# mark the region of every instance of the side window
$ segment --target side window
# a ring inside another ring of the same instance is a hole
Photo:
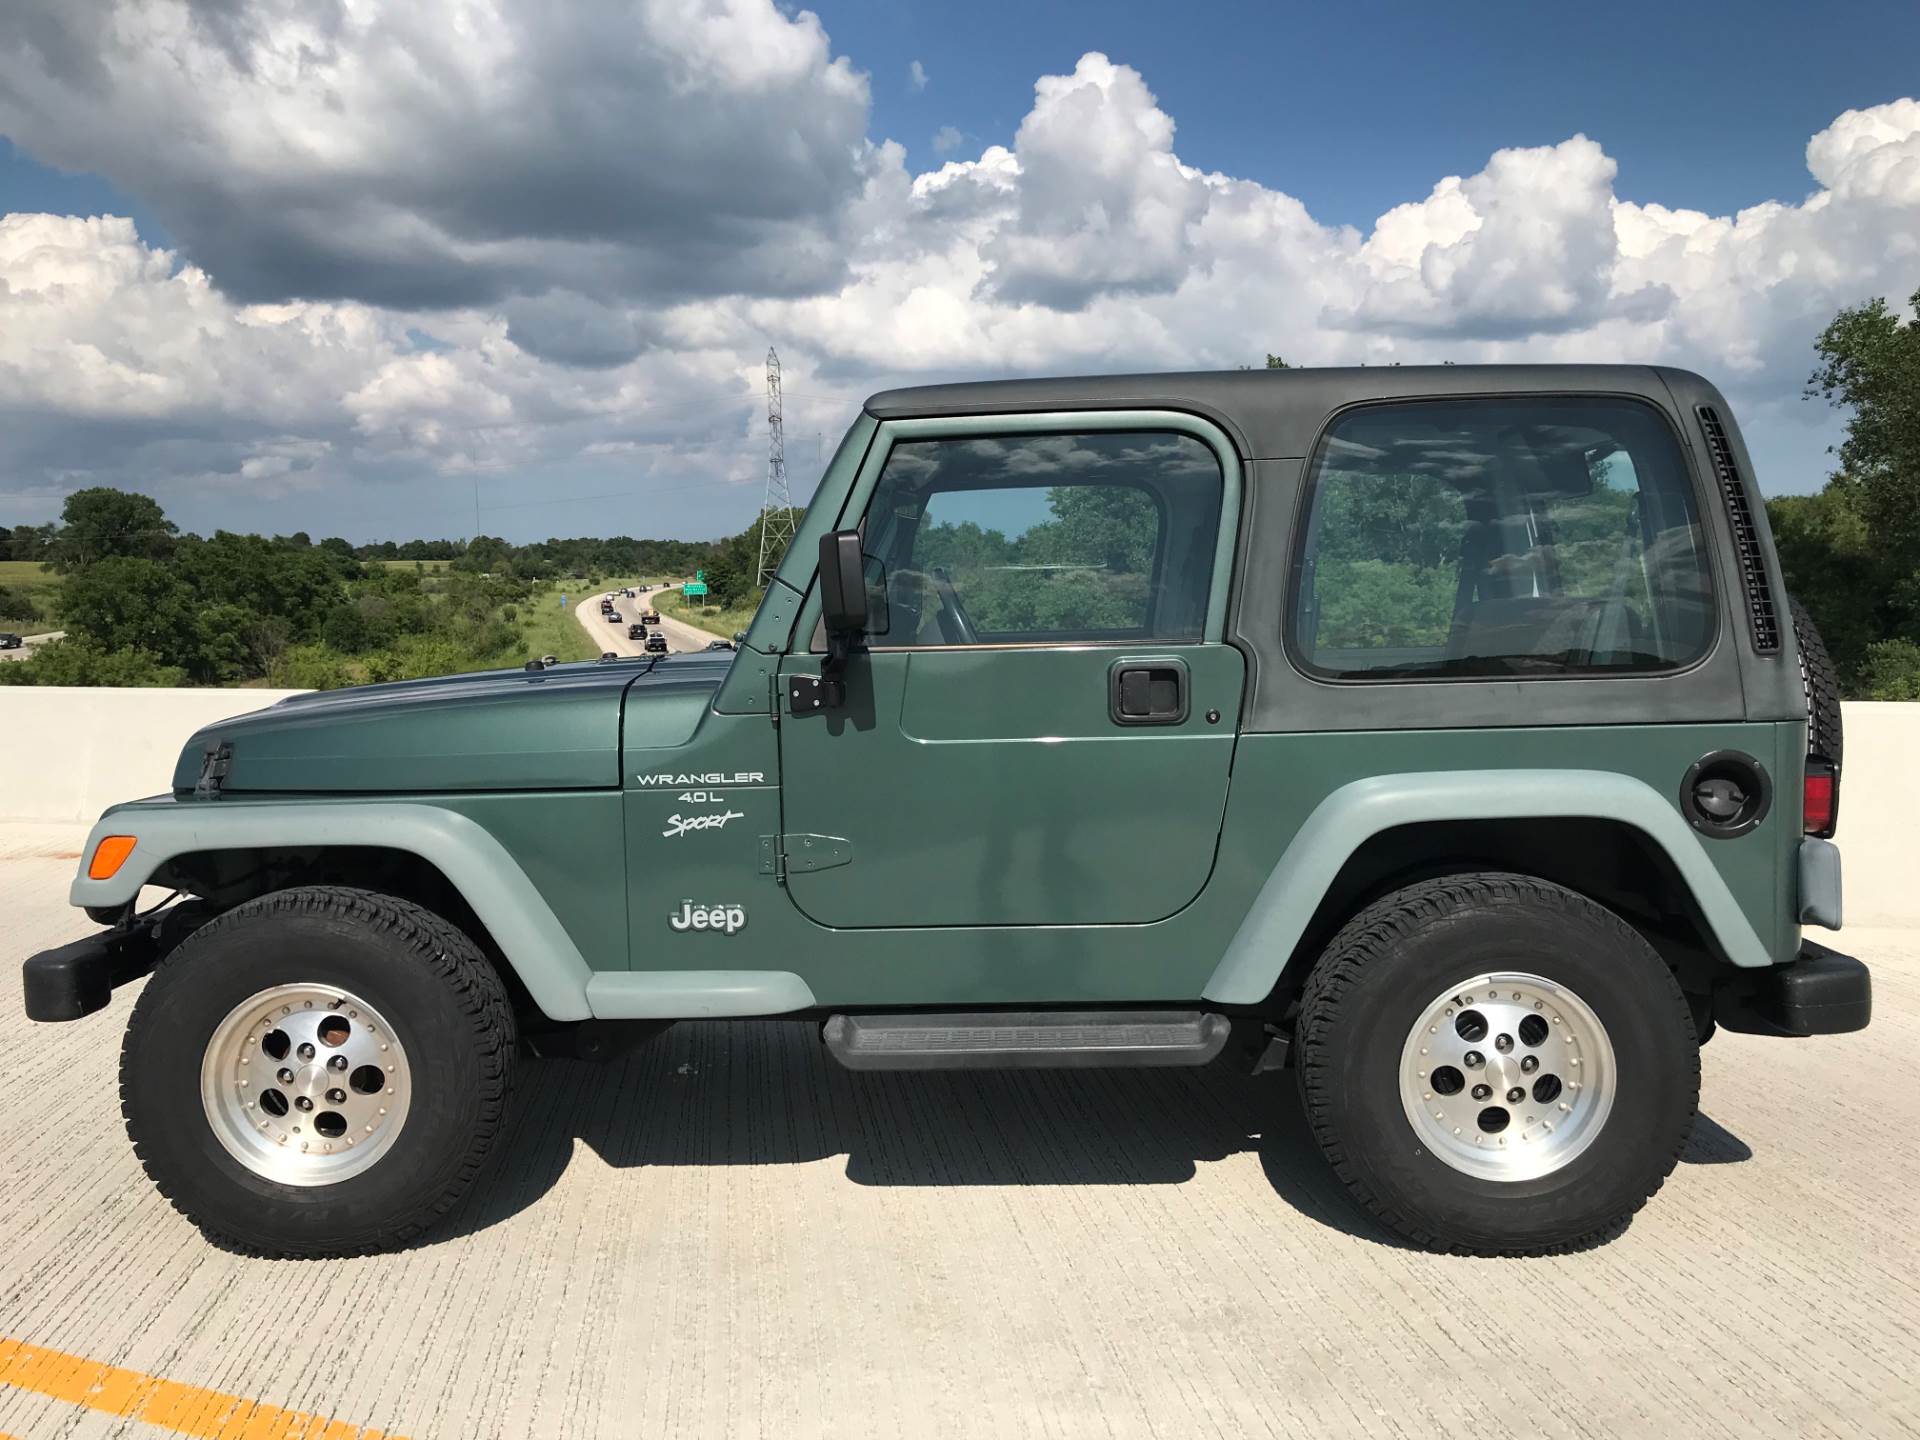
[[[902,442],[892,449],[873,495],[864,529],[870,587],[879,593],[869,642],[884,647],[1094,641],[1198,641],[1202,637],[1220,517],[1222,478],[1216,456],[1200,439],[1174,432],[1091,432]]]
[[[1312,464],[1310,509],[1295,568],[1289,636],[1295,657],[1308,671],[1333,678],[1506,677],[1623,674],[1674,669],[1703,655],[1713,636],[1711,583],[1692,484],[1676,439],[1656,410],[1629,400],[1512,398],[1364,406],[1335,421]]]

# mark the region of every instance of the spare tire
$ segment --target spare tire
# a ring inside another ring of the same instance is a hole
[[[1833,662],[1817,627],[1805,607],[1797,598],[1789,596],[1788,601],[1796,642],[1808,716],[1808,752],[1810,756],[1826,761],[1837,769],[1843,762],[1843,729],[1839,687]]]

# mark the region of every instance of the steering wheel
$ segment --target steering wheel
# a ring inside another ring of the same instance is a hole
[[[979,643],[977,632],[943,566],[934,566],[929,572],[936,585],[942,604],[940,627],[948,643],[971,645]]]

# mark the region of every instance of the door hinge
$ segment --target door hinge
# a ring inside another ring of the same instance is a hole
[[[759,838],[759,873],[772,875],[783,884],[790,873],[806,873],[850,864],[853,859],[853,847],[850,841],[840,837],[812,834],[797,833],[782,835],[764,835]]]
[[[820,713],[832,704],[832,695],[829,681],[822,675],[791,674],[786,677],[786,695],[789,713],[797,717]]]

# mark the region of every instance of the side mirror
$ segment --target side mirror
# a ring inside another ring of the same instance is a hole
[[[822,618],[830,640],[844,640],[863,634],[869,621],[864,561],[860,533],[856,530],[840,530],[822,536],[819,547],[819,570],[822,598]]]

